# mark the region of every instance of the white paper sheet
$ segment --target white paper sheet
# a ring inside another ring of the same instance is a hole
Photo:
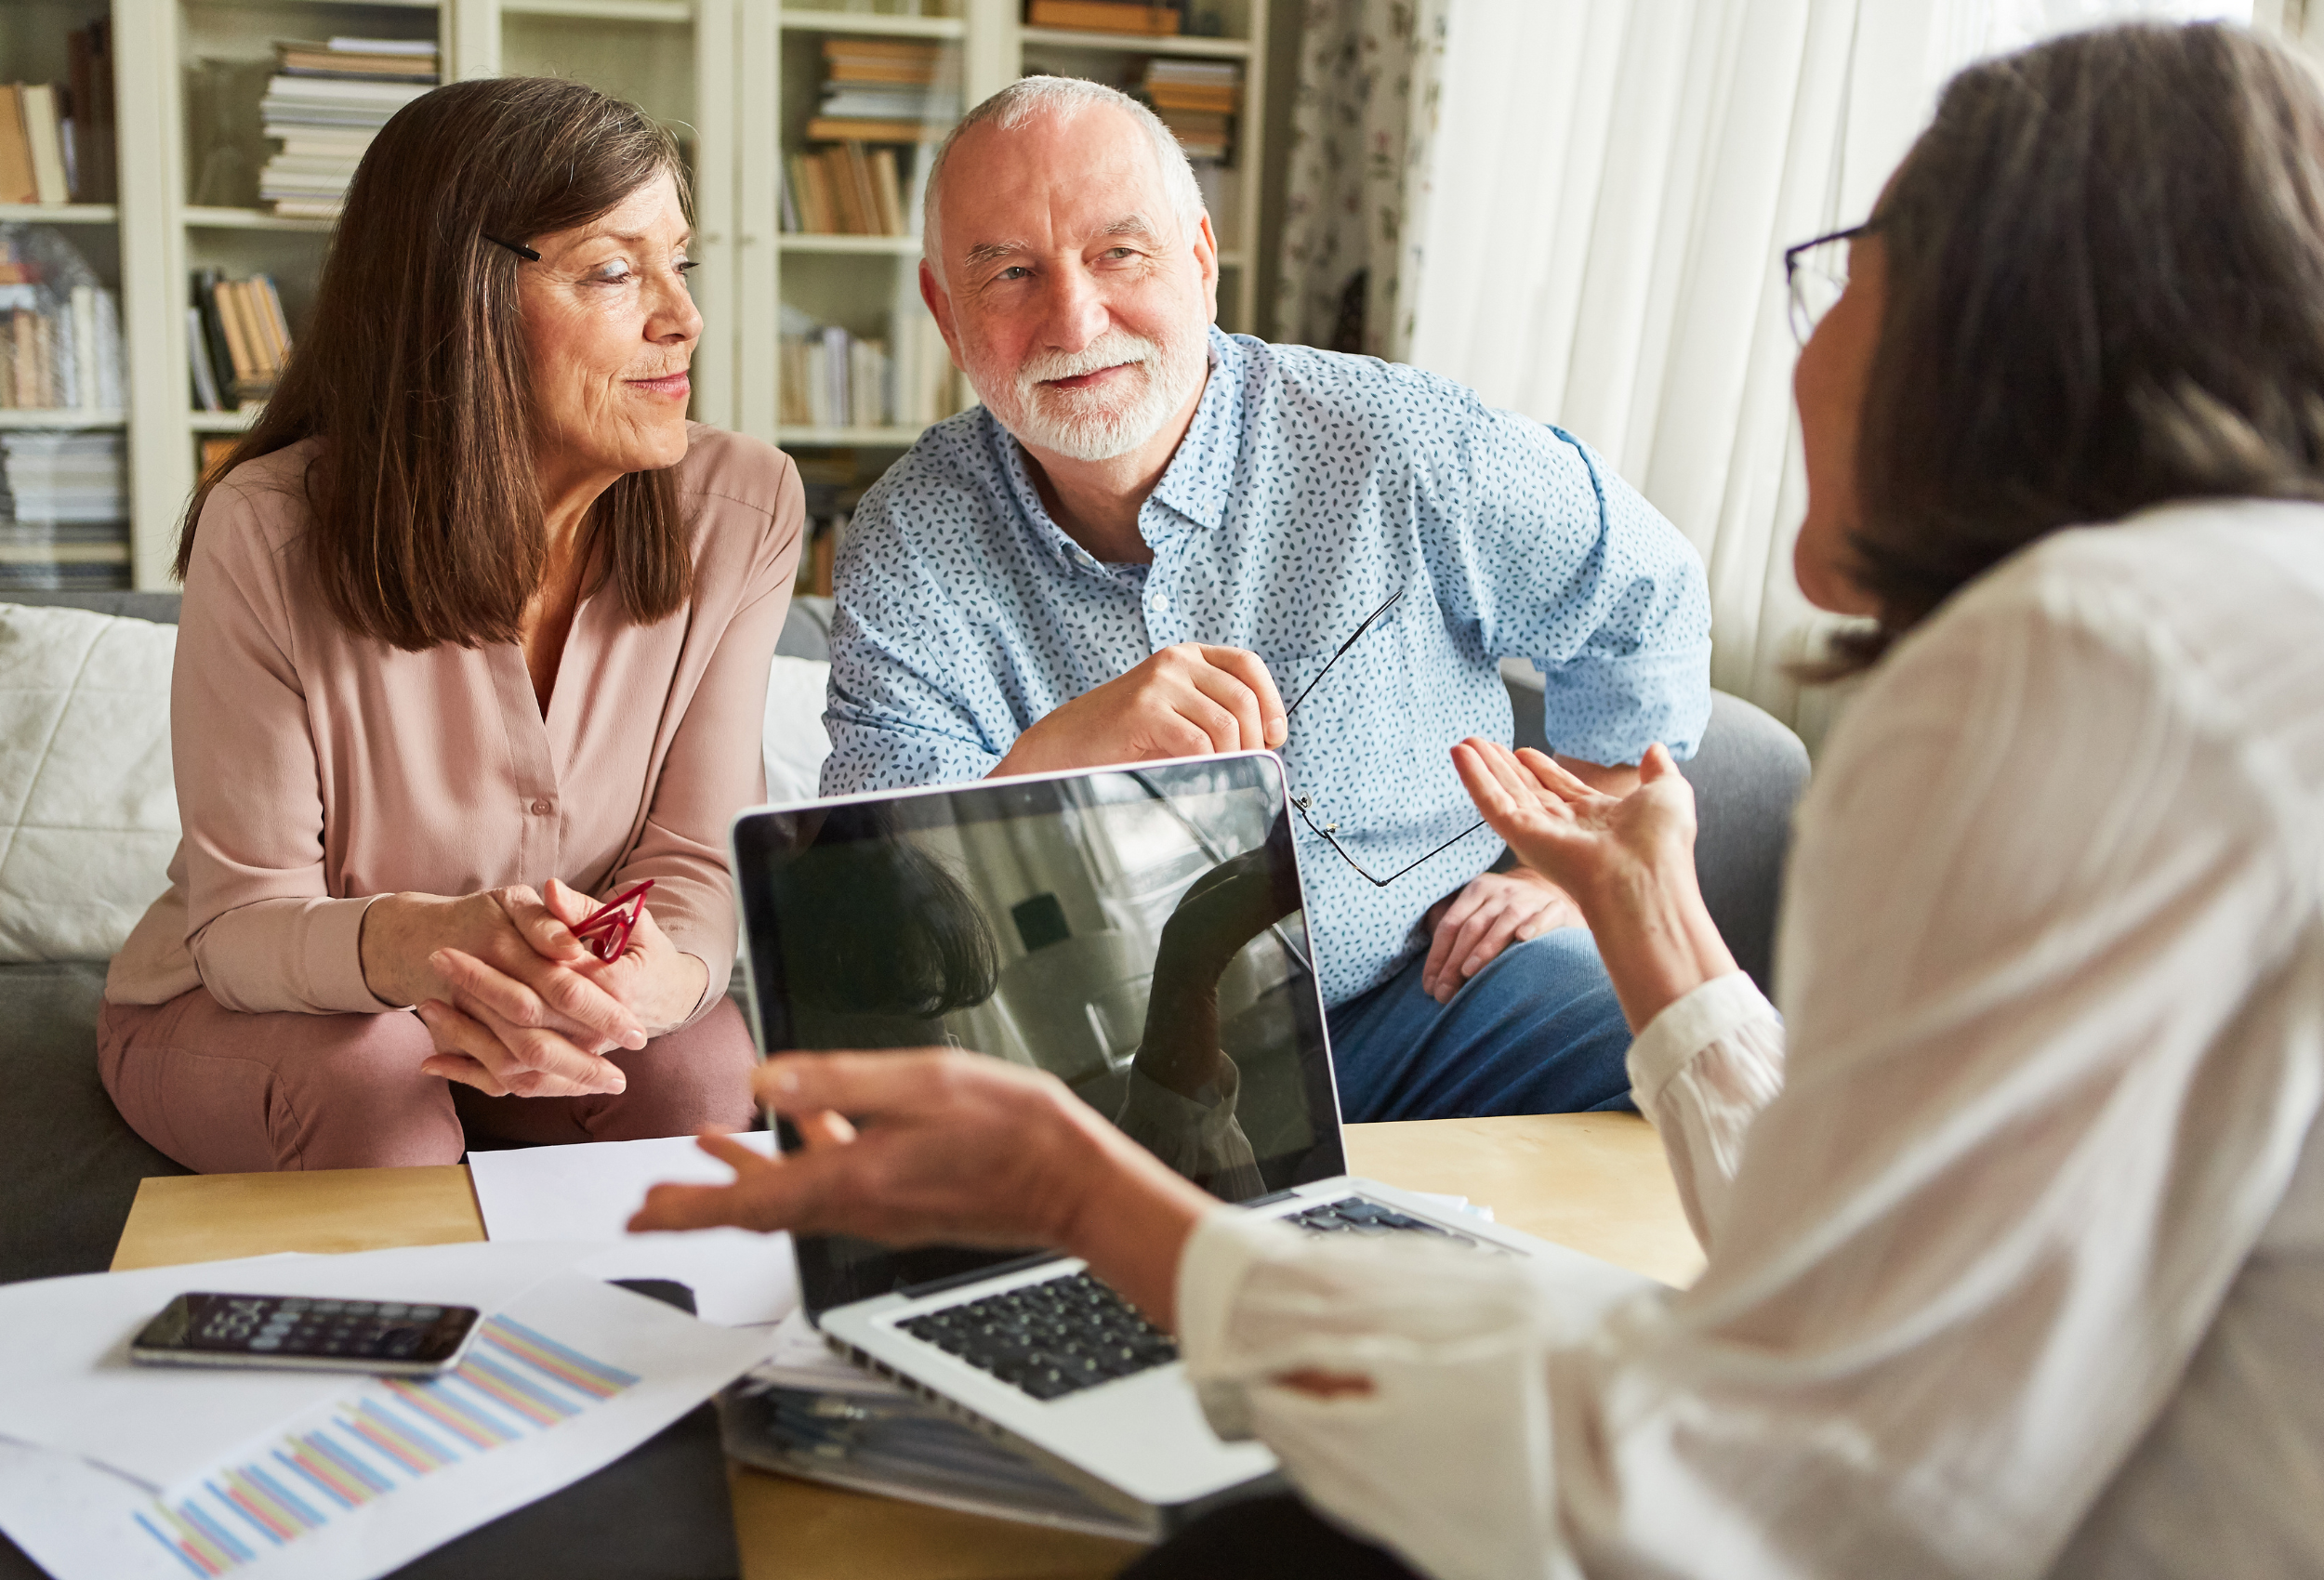
[[[129,1340],[171,1297],[189,1291],[271,1294],[469,1305],[488,1313],[504,1309],[535,1283],[579,1259],[572,1245],[502,1246],[468,1244],[327,1256],[279,1256],[28,1282],[0,1286],[0,1332],[7,1335],[9,1376],[0,1393],[0,1437],[83,1455],[159,1489],[345,1387],[345,1376],[333,1374],[133,1366],[126,1358]]]
[[[556,1273],[516,1300],[460,1370],[465,1376],[421,1386],[342,1376],[326,1379],[331,1394],[228,1456],[198,1468],[165,1496],[58,1452],[0,1442],[0,1528],[60,1580],[184,1580],[189,1572],[253,1580],[371,1580],[476,1527],[581,1478],[639,1444],[750,1366],[772,1344],[768,1331],[725,1331],[578,1273]]]
[[[628,1235],[625,1227],[653,1184],[666,1182],[724,1184],[733,1171],[701,1151],[689,1137],[522,1149],[470,1154],[469,1170],[491,1240],[588,1242],[600,1246],[578,1265],[601,1278],[668,1278],[693,1287],[700,1318],[724,1326],[776,1323],[798,1305],[795,1267],[788,1237],[727,1229],[676,1234]],[[772,1156],[773,1136],[760,1131],[735,1139]]]

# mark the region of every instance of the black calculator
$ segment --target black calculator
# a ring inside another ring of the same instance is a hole
[[[139,1363],[332,1370],[399,1375],[429,1375],[455,1366],[480,1320],[475,1308],[429,1303],[191,1292],[177,1297],[137,1335],[130,1346],[130,1359]]]

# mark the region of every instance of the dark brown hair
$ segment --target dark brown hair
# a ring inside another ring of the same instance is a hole
[[[1961,72],[1898,171],[1874,218],[1885,262],[1886,302],[1858,431],[1859,524],[1851,536],[1852,575],[1882,610],[1879,631],[1843,645],[1843,657],[1864,663],[1968,581],[2027,543],[2068,525],[2107,523],[2162,502],[2210,497],[2324,498],[2324,99],[2308,69],[2283,48],[2238,27],[2125,25],[2071,35]]]
[[[236,466],[312,437],[324,441],[303,485],[314,522],[307,540],[319,589],[347,628],[407,651],[514,640],[545,567],[544,520],[536,486],[514,253],[487,237],[520,243],[599,219],[645,183],[668,173],[687,194],[675,140],[635,107],[568,80],[515,78],[460,82],[428,93],[393,116],[371,144],[355,175],[322,273],[312,317],[256,426],[197,490],[183,520],[176,572],[184,578],[202,510],[217,480]],[[650,624],[681,608],[692,588],[689,545],[674,471],[652,470],[622,476],[596,501],[586,527],[594,586],[610,579],[630,621]]]

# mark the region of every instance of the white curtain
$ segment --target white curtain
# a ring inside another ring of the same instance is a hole
[[[1788,386],[1794,355],[1780,257],[1785,245],[1862,219],[1954,69],[1979,56],[2122,16],[2250,16],[2251,0],[1449,0],[1439,112],[1410,207],[1416,217],[1402,288],[1411,311],[1407,360],[1476,387],[1487,401],[1558,425],[1592,443],[1691,538],[1709,567],[1714,618],[1713,681],[1790,720],[1815,745],[1839,699],[1828,689],[1801,690],[1784,672],[1815,641],[1819,619],[1797,592],[1789,556],[1805,498]]]

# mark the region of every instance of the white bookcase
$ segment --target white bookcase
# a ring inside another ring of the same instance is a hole
[[[917,313],[917,238],[786,234],[780,224],[785,162],[817,107],[821,40],[833,35],[929,40],[957,47],[966,104],[1035,70],[1131,84],[1150,56],[1235,60],[1244,64],[1232,212],[1213,216],[1221,244],[1221,321],[1232,330],[1257,326],[1257,272],[1251,262],[1263,181],[1268,0],[1192,0],[1190,10],[1216,33],[1152,39],[1025,27],[1016,0],[7,0],[0,4],[0,79],[63,81],[65,33],[110,12],[114,25],[119,189],[117,204],[0,206],[0,218],[64,226],[101,277],[120,291],[130,397],[123,412],[0,412],[0,426],[123,427],[129,440],[133,584],[166,587],[178,519],[195,481],[200,440],[246,427],[247,415],[192,410],[185,313],[191,269],[272,275],[296,334],[302,328],[331,222],[278,217],[258,208],[255,175],[266,156],[256,109],[277,40],[352,35],[437,40],[447,79],[535,72],[570,75],[637,102],[679,133],[693,167],[697,222],[695,290],[707,324],[695,364],[694,415],[806,453],[852,453],[875,470],[917,438],[917,426],[814,428],[780,424],[782,305],[868,336],[892,333],[895,313]]]

